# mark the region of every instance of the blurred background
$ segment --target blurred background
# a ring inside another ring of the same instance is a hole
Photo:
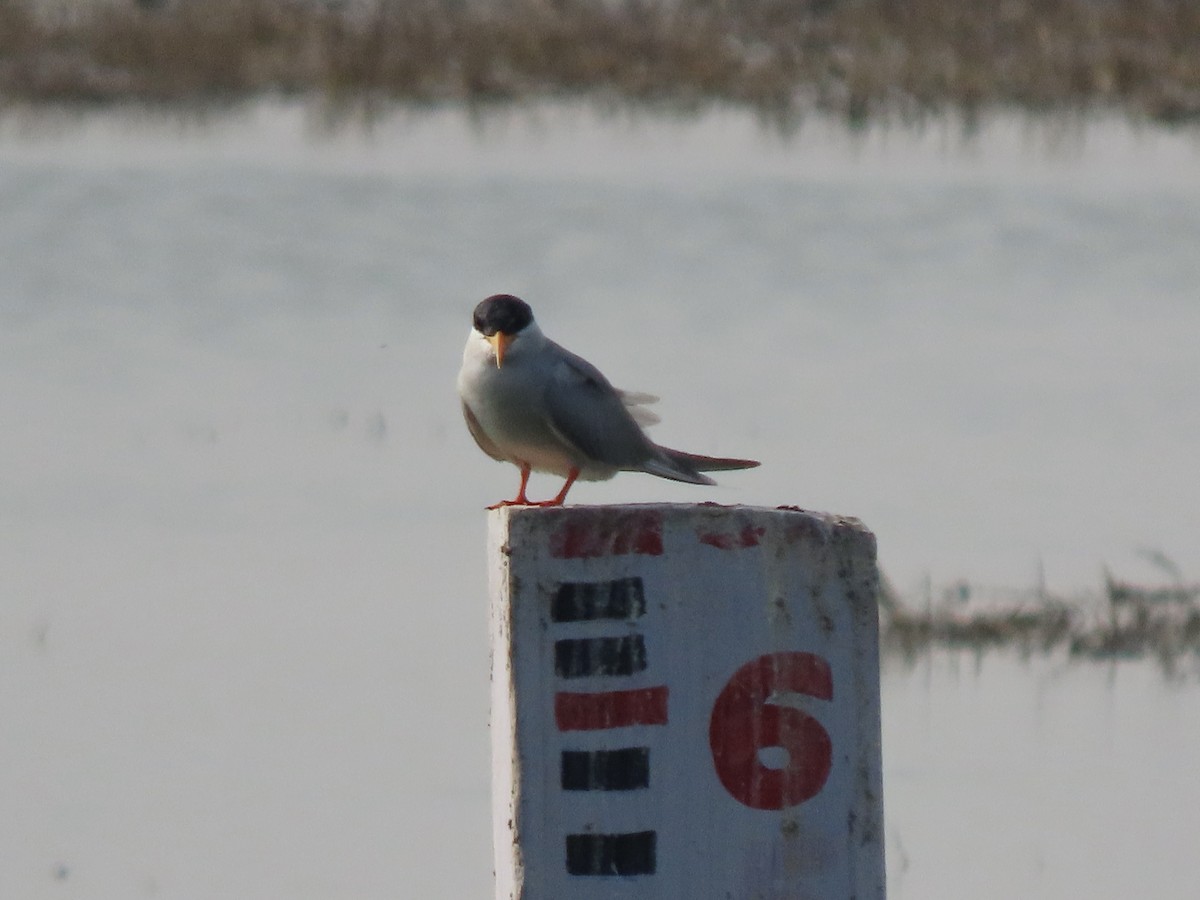
[[[491,896],[485,505],[514,494],[518,473],[481,455],[462,424],[454,383],[474,303],[500,290],[527,298],[547,334],[597,364],[618,386],[661,395],[655,439],[697,452],[758,457],[764,465],[705,489],[634,475],[572,489],[579,504],[657,501],[786,504],[858,516],[878,535],[883,576],[885,813],[891,898],[1191,897],[1200,809],[1191,751],[1200,741],[1200,479],[1200,305],[1199,13],[1185,2],[771,2],[150,0],[140,3],[0,0],[0,794],[0,898],[462,898]],[[559,482],[535,475],[532,495],[552,496]]]

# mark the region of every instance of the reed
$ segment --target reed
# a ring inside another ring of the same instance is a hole
[[[1200,673],[1200,584],[1140,585],[1118,580],[1106,573],[1103,590],[1069,599],[1050,596],[1041,588],[1001,592],[973,589],[961,582],[944,592],[939,602],[900,599],[890,587],[881,603],[881,641],[884,655],[912,662],[937,649],[969,649],[980,653],[996,649],[1012,649],[1024,656],[1062,651],[1075,660],[1154,659],[1166,674],[1177,675],[1189,671]]]
[[[690,112],[714,103],[743,104],[783,123],[817,110],[857,124],[881,120],[917,121],[951,112],[971,120],[988,110],[1017,109],[1038,113],[1117,111],[1139,120],[1176,123],[1200,118],[1200,5],[1184,0],[1012,0],[984,5],[948,0],[356,0],[335,4],[313,0],[176,0],[139,5],[121,0],[55,7],[47,0],[0,0],[0,97],[10,103],[88,104],[135,101],[151,104],[198,105],[244,101],[268,93],[298,95],[344,104],[505,103],[566,97]]]

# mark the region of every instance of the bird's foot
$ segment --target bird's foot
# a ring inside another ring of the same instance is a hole
[[[517,497],[512,500],[501,501],[486,508],[492,510],[512,506],[526,506],[531,504],[526,495],[526,491],[531,471],[531,466],[527,464],[520,464],[521,479]]]
[[[522,497],[511,500],[506,500],[487,506],[486,509],[493,510],[513,506],[521,506],[538,505],[529,501]]]
[[[579,475],[579,470],[574,468],[570,469],[565,483],[559,493],[552,499],[541,501],[530,501],[527,497],[525,492],[530,470],[528,466],[522,466],[522,480],[520,490],[517,497],[512,500],[501,501],[486,508],[492,510],[512,506],[551,507],[558,507],[563,506],[568,491]]]
[[[502,508],[515,506],[530,507],[557,507],[563,505],[563,500],[559,498],[554,498],[542,501],[533,501],[522,498],[517,499],[501,501],[486,507],[489,510],[494,510]]]

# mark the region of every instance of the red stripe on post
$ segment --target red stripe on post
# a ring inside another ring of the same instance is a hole
[[[574,693],[560,692],[555,695],[555,718],[559,731],[590,731],[638,725],[665,725],[668,720],[668,689],[665,685],[643,689],[592,693]]]
[[[697,536],[700,542],[723,550],[729,550],[739,548],[750,548],[758,545],[765,533],[765,527],[746,525],[737,533],[698,531]]]
[[[634,510],[612,513],[596,518],[573,518],[566,521],[550,536],[549,547],[552,557],[571,559],[633,554],[658,556],[663,554],[662,513],[655,511]]]

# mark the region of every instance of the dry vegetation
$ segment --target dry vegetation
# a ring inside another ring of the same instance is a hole
[[[817,109],[857,123],[879,119],[914,120],[954,111],[970,121],[981,111],[1004,108],[1043,112],[1120,111],[1134,118],[1174,123],[1200,118],[1200,5],[1189,0],[1004,0],[994,3],[933,0],[463,0],[144,0],[55,5],[50,0],[0,0],[0,101],[77,104],[125,101],[175,105],[233,103],[266,93],[298,95],[363,106],[459,101],[478,104],[570,97],[689,111],[714,102],[746,104],[783,123]]]
[[[1063,650],[1073,658],[1097,660],[1154,658],[1168,675],[1184,672],[1189,661],[1193,670],[1200,671],[1200,585],[1175,582],[1165,586],[1138,586],[1106,576],[1103,595],[1070,600],[1048,596],[1044,591],[1010,592],[998,603],[961,583],[935,604],[930,597],[918,604],[905,604],[889,589],[882,600],[883,652],[912,661],[933,648],[970,649],[979,652],[994,648],[1013,648],[1025,655]]]

